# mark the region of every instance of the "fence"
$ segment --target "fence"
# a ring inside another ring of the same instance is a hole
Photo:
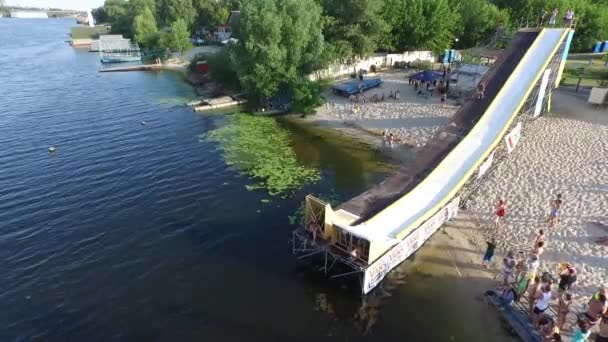
[[[369,70],[372,65],[374,65],[379,68],[393,66],[395,62],[413,62],[417,60],[434,62],[436,60],[436,56],[431,51],[411,51],[398,54],[376,54],[373,56],[353,64],[343,64],[337,63],[332,65],[327,68],[315,72],[308,77],[312,80],[328,79],[350,74],[361,69]]]

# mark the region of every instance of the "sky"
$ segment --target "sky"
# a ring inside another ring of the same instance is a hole
[[[60,8],[64,9],[85,10],[95,8],[103,5],[104,0],[6,0],[6,4],[14,6],[16,5],[21,6],[26,6],[44,8]]]

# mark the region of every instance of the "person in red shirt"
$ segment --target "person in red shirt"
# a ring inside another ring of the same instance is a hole
[[[497,204],[496,210],[495,215],[496,213],[495,224],[495,229],[498,230],[504,220],[505,214],[506,216],[507,208],[506,201],[502,198],[500,198]]]

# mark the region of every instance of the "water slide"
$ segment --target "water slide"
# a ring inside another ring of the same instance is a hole
[[[469,100],[456,115],[453,127],[447,127],[418,153],[418,158],[395,174],[376,186],[336,208],[336,217],[333,223],[349,233],[375,243],[393,245],[398,243],[446,204],[452,198],[503,138],[521,108],[570,31],[566,29],[544,29],[540,30],[523,30],[517,33],[512,42],[485,78],[486,90],[484,100]]]

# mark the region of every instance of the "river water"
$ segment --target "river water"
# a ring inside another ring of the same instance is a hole
[[[360,310],[364,301],[358,294],[299,266],[291,255],[289,216],[296,212],[307,192],[347,199],[382,179],[391,170],[377,154],[353,143],[345,143],[292,124],[279,123],[280,130],[288,132],[290,149],[300,165],[316,171],[319,180],[304,183],[285,196],[272,196],[264,189],[249,191],[245,187],[257,183],[241,167],[227,164],[226,152],[204,135],[227,124],[224,115],[198,115],[182,105],[194,92],[176,73],[98,73],[99,55],[73,49],[65,41],[73,20],[0,20],[0,341],[305,341],[322,338],[339,341],[420,339],[447,336],[432,331],[432,323],[422,327],[415,323],[429,321],[415,313],[437,311],[437,304],[422,294],[424,285],[396,293],[385,309]],[[367,310],[379,324],[365,334]],[[53,155],[47,152],[49,145],[58,149]]]

